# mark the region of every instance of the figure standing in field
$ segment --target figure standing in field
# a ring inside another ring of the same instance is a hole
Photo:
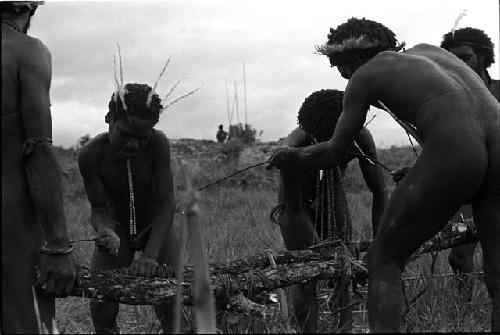
[[[494,46],[491,40],[482,30],[469,27],[450,32],[444,35],[441,43],[441,47],[453,53],[477,73],[498,101],[500,101],[500,89],[499,80],[492,80],[487,70],[494,61]],[[451,251],[448,258],[450,265],[455,273],[462,275],[473,272],[473,259],[474,253],[477,243],[472,243],[467,245],[454,247]],[[451,220],[454,222],[459,222],[464,219],[472,219],[472,209],[470,204],[461,207]]]
[[[342,189],[342,180],[338,181],[333,190],[327,190],[334,183],[328,180],[336,172],[329,170],[321,172],[309,169],[281,169],[279,179],[278,204],[273,211],[272,218],[279,224],[287,250],[300,250],[307,249],[315,242],[332,237],[335,228],[339,237],[342,233],[343,225],[350,215],[348,211],[347,200]],[[342,111],[342,103],[344,92],[330,89],[315,92],[305,99],[298,113],[298,127],[291,132],[285,140],[287,146],[299,148],[327,141],[331,138]],[[387,200],[388,194],[381,169],[372,162],[377,159],[375,144],[368,129],[362,128],[349,151],[340,165],[341,179],[349,162],[357,157],[365,181],[372,194],[372,220],[373,236],[375,234]],[[293,286],[293,305],[299,325],[304,333],[317,332],[318,313],[317,282]],[[349,302],[347,287],[338,293],[341,297],[339,306],[346,306]],[[339,327],[343,327],[351,321],[352,313],[343,313],[339,321]],[[333,191],[333,197],[329,198],[325,196],[328,191]],[[335,217],[328,219],[333,211]],[[280,212],[276,220],[276,212]],[[322,187],[325,183],[329,186]]]
[[[329,33],[327,43],[316,50],[328,56],[331,66],[336,66],[343,77],[349,79],[343,102],[343,110],[331,141],[303,148],[282,148],[273,153],[268,168],[290,169],[299,166],[320,169],[336,166],[341,163],[363,125],[369,105],[385,107],[409,128],[413,128],[422,141],[422,152],[415,165],[401,181],[393,192],[383,215],[368,257],[370,276],[368,299],[368,312],[371,331],[400,331],[402,307],[401,274],[408,259],[418,247],[439,231],[464,203],[471,202],[474,216],[482,247],[486,285],[493,302],[491,325],[493,331],[500,331],[500,105],[486,87],[481,77],[462,61],[447,51],[432,45],[420,44],[400,54],[403,45],[398,45],[393,32],[380,23],[364,19],[352,18]]]
[[[68,238],[61,184],[61,171],[52,151],[52,127],[50,107],[51,57],[49,50],[41,41],[27,35],[31,18],[40,2],[1,2],[2,48],[2,314],[1,333],[36,333],[40,331],[34,307],[33,287],[35,266],[41,266],[41,275],[38,280],[43,290],[35,289],[42,326],[51,332],[55,313],[55,296],[66,296],[72,291],[76,274],[76,268]]]
[[[172,227],[175,209],[175,201],[173,181],[170,162],[170,145],[167,136],[161,131],[154,129],[163,107],[160,99],[150,86],[142,84],[128,84],[114,93],[109,103],[109,111],[105,119],[109,126],[109,131],[98,135],[82,147],[78,160],[80,170],[91,206],[91,223],[97,234],[96,246],[92,258],[92,268],[104,270],[129,267],[132,275],[150,277],[155,275],[159,262],[175,266],[180,248],[175,232]],[[92,300],[90,304],[92,319],[96,333],[119,333],[119,328],[116,321],[119,310],[119,303]],[[163,303],[155,307],[155,311],[162,324],[164,332],[173,332],[174,304]],[[143,251],[142,256],[134,259],[135,251]],[[143,232],[148,224],[151,230]]]
[[[219,128],[216,134],[216,138],[219,143],[224,143],[226,141],[228,134],[225,130],[224,132],[223,125],[221,124],[220,123]]]

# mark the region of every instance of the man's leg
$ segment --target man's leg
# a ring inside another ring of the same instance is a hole
[[[293,286],[292,290],[292,306],[300,328],[303,333],[316,333],[318,325],[319,303],[317,297],[317,281],[312,281],[305,284],[298,284]]]
[[[161,264],[166,264],[170,266],[176,267],[179,260],[180,250],[181,246],[177,230],[173,226],[166,240],[161,252],[159,262]],[[165,302],[154,306],[155,313],[157,316],[162,326],[164,333],[174,333],[175,303],[173,302]],[[181,321],[182,323],[180,328],[181,332],[183,331],[185,326],[183,318],[181,316]]]
[[[495,135],[489,144],[488,171],[481,191],[477,197],[473,200],[473,213],[483,252],[483,264],[485,275],[485,281],[490,295],[493,301],[493,306],[491,320],[491,330],[494,332],[500,332],[500,171],[500,132],[496,129]]]
[[[460,144],[463,153],[449,149],[458,145],[456,139],[447,146],[443,137],[434,142],[429,138],[424,149],[415,166],[401,182],[392,195],[383,217],[375,239],[369,251],[369,264],[370,277],[368,297],[368,311],[371,330],[376,332],[383,331],[399,332],[402,313],[401,275],[406,261],[417,248],[441,229],[463,203],[479,191],[485,171],[484,164],[478,163],[484,160],[485,155],[480,144],[472,147],[470,138]]]
[[[91,317],[96,334],[118,334],[120,330],[116,321],[119,310],[119,304],[114,302],[102,302],[93,298],[90,302]],[[118,255],[116,257],[102,252],[95,246],[91,263],[91,268],[94,269],[108,270],[126,267],[130,265],[133,255],[130,248],[128,237],[124,234],[118,234],[120,238],[120,247]]]

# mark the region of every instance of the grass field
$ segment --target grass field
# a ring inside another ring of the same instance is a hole
[[[284,249],[279,228],[268,220],[271,208],[276,204],[277,172],[269,172],[260,167],[201,192],[201,220],[207,255],[212,262],[228,262],[238,258],[243,258],[266,249]],[[481,274],[471,276],[475,283],[469,299],[465,299],[455,288],[456,282],[447,263],[447,252],[443,252],[436,257],[434,276],[430,274],[431,256],[426,255],[408,265],[404,275],[405,291],[409,305],[404,318],[404,329],[409,332],[483,332],[489,329],[491,303],[487,295]],[[183,171],[189,170],[195,186],[200,186],[229,174],[239,168],[250,165],[245,148],[224,148],[217,144],[203,143],[204,153],[198,152],[200,144],[189,143],[189,148],[172,146],[174,171],[179,195],[183,186],[180,180],[180,164],[185,164]],[[77,150],[57,148],[57,155],[65,173],[64,187],[66,216],[69,225],[70,239],[85,238],[95,236],[89,224],[90,209],[76,163]],[[352,162],[346,174],[345,182],[357,238],[367,238],[371,236],[370,219],[371,196],[362,180],[357,163]],[[287,330],[276,307],[276,311],[263,319],[233,313],[219,312],[217,318],[218,331],[222,333],[279,333]],[[61,333],[89,333],[93,331],[87,299],[70,297],[57,300],[57,323]],[[122,333],[160,333],[159,324],[150,306],[121,306],[118,322]],[[379,150],[379,160],[392,169],[412,165],[415,159],[410,147]],[[333,324],[334,315],[329,311],[325,298],[329,292],[322,288],[320,332],[337,332]],[[81,265],[89,266],[93,244],[88,242],[75,244],[75,255]],[[357,330],[367,326],[364,304],[360,304],[356,316]],[[259,153],[252,156],[254,160],[269,152],[269,146],[256,149]],[[480,250],[475,255],[476,270],[480,271]],[[390,175],[386,174],[387,184],[394,188]],[[174,221],[179,224],[179,213]],[[190,310],[185,308],[186,315],[190,315]],[[292,327],[297,330],[292,319]]]

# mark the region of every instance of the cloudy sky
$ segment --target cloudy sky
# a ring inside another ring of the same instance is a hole
[[[228,125],[226,85],[229,93],[230,109],[234,111],[232,122],[245,122],[245,103],[243,68],[245,63],[247,120],[255,129],[263,131],[261,140],[274,140],[287,135],[296,125],[297,111],[304,99],[314,91],[325,88],[344,89],[347,81],[341,78],[337,70],[330,68],[326,57],[315,54],[314,46],[325,42],[330,27],[336,27],[352,16],[380,21],[395,32],[399,41],[405,41],[408,48],[422,42],[439,44],[444,33],[451,30],[458,15],[466,8],[468,14],[460,22],[458,28],[470,26],[482,29],[489,35],[495,45],[499,46],[499,13],[498,0],[430,0],[408,1],[395,0],[303,1],[149,1],[72,2],[46,1],[33,18],[30,34],[41,39],[51,49],[53,61],[53,77],[51,95],[55,145],[73,146],[79,137],[87,133],[92,136],[107,130],[104,117],[109,99],[114,89],[113,76],[113,55],[117,52],[116,43],[121,45],[124,68],[124,81],[152,84],[169,56],[173,58],[157,90],[162,98],[178,78],[187,74],[174,92],[173,97],[203,85],[201,90],[165,111],[157,126],[171,138],[214,139],[218,124]],[[378,115],[369,126],[377,145],[384,146],[408,144],[405,133],[382,111],[372,108],[367,116]],[[490,69],[492,78],[499,78],[498,60]],[[238,116],[235,107],[235,81],[238,100]]]

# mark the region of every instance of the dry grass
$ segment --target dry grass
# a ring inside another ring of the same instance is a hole
[[[211,262],[228,262],[238,258],[243,258],[266,249],[284,249],[279,228],[268,220],[270,209],[276,204],[276,185],[269,182],[270,174],[262,171],[265,183],[258,187],[238,186],[238,182],[228,182],[201,192],[200,210],[200,220],[207,256]],[[408,265],[403,276],[414,278],[405,282],[408,301],[412,302],[404,319],[405,330],[409,332],[481,332],[489,329],[489,324],[491,304],[480,275],[474,276],[476,282],[470,301],[460,297],[455,289],[455,279],[450,276],[429,277],[430,261],[427,255]],[[60,159],[67,172],[65,190],[65,205],[67,218],[70,225],[70,239],[95,236],[89,224],[89,206],[84,194],[83,186],[73,163],[74,155],[61,154]],[[217,331],[221,333],[283,333],[286,329],[278,307],[274,305],[275,312],[262,319],[233,313],[217,312]],[[57,323],[60,333],[92,333],[93,329],[87,299],[72,297],[57,300]],[[371,195],[367,192],[355,166],[348,171],[348,194],[355,226],[355,236],[367,238],[372,234],[369,226]],[[122,333],[160,333],[160,326],[150,306],[121,306],[118,322]],[[209,164],[198,178],[198,187],[233,170],[223,162]],[[338,331],[333,325],[333,317],[326,303],[328,291],[321,289],[321,317],[319,327],[321,333]],[[390,149],[383,153],[386,162],[395,157],[394,161],[404,162],[397,166],[394,162],[391,168],[411,164],[411,149],[407,148],[405,157],[398,149]],[[93,245],[90,241],[75,245],[75,254],[81,264],[89,266]],[[436,262],[435,275],[449,274],[450,270],[446,260],[446,253],[441,253]],[[367,326],[362,307],[355,320],[356,329],[361,330]],[[184,307],[184,313],[193,320],[190,309]],[[187,332],[194,332],[194,326],[192,321],[188,326]],[[475,264],[481,264],[478,250]],[[296,332],[296,324],[292,316],[291,325]],[[258,177],[259,173],[252,174],[252,180]],[[425,292],[415,299],[425,287]],[[180,218],[176,215],[176,224]]]

